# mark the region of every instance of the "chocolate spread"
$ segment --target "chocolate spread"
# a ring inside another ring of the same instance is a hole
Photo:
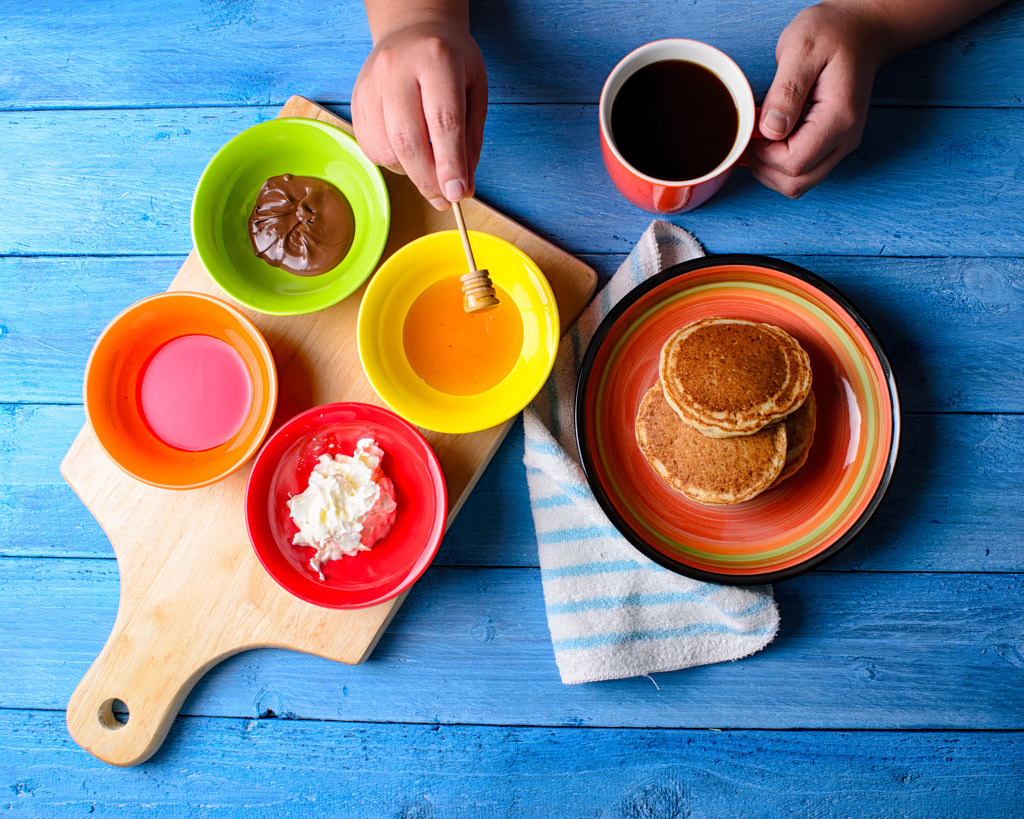
[[[333,269],[342,261],[351,246],[354,232],[354,217],[348,200],[333,184],[317,178],[284,174],[267,180],[259,192],[249,222],[250,241],[256,254],[271,265],[301,276],[315,276]]]

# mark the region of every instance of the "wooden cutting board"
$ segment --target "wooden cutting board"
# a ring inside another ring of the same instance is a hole
[[[128,477],[106,457],[86,423],[61,464],[61,472],[107,533],[117,557],[121,581],[118,613],[109,640],[72,695],[67,710],[68,731],[80,746],[106,763],[123,766],[140,764],[158,749],[191,688],[212,666],[237,652],[259,647],[283,647],[355,665],[366,659],[406,596],[360,610],[327,610],[296,599],[272,581],[256,557],[246,534],[243,505],[249,465],[212,486],[186,491],[157,489]],[[356,324],[362,290],[331,309],[304,316],[270,317],[237,305],[260,329],[274,353],[279,379],[279,404],[272,429],[309,407],[341,400],[382,404],[363,374],[357,351]],[[477,200],[462,203],[468,227],[497,235],[518,246],[536,261],[554,289],[564,329],[580,313],[597,286],[594,270]],[[449,494],[449,526],[512,424],[470,434],[452,435],[423,431],[442,464]],[[405,177],[384,171],[392,207],[392,226],[383,258],[422,234],[455,228],[454,215],[435,211]],[[168,289],[203,292],[233,301],[209,278],[193,250]],[[292,97],[278,116],[315,118],[352,132],[347,123],[303,97]],[[128,706],[124,724],[112,712],[116,700]]]

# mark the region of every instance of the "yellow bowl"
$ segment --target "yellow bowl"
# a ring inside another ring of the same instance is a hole
[[[383,263],[366,288],[361,304],[358,323],[358,350],[366,376],[382,400],[395,412],[417,426],[443,433],[464,433],[485,429],[502,423],[521,411],[541,389],[553,365],[560,335],[558,308],[549,283],[532,259],[509,242],[489,234],[471,231],[470,238],[477,267],[488,271],[494,285],[518,310],[524,332],[521,349],[511,369],[497,384],[474,394],[456,396],[435,388],[421,378],[410,363],[403,338],[406,318],[413,306],[426,289],[444,279],[467,273],[466,260],[458,231],[444,231],[423,236],[399,249]]]

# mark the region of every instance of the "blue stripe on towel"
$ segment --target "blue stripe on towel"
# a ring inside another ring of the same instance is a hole
[[[526,448],[545,455],[554,456],[558,457],[562,455],[563,449],[556,443],[550,443],[527,437],[525,443]]]
[[[572,500],[563,494],[558,495],[554,495],[542,498],[533,499],[532,504],[535,509],[545,509],[572,505]]]
[[[561,543],[599,537],[618,537],[619,533],[614,527],[593,525],[588,527],[575,527],[567,529],[560,529],[537,533],[537,542],[546,544],[555,543]]]
[[[735,612],[727,613],[729,616],[737,618],[747,617],[760,614],[772,607],[773,603],[772,597],[763,596],[750,605]]]
[[[629,258],[630,264],[630,270],[632,282],[634,286],[641,284],[645,279],[645,275],[642,267],[640,255],[638,254],[631,254]]]
[[[634,560],[620,560],[618,561],[604,561],[582,564],[577,564],[554,568],[541,570],[543,580],[590,575],[615,572],[633,571],[645,568],[642,564]]]
[[[538,475],[543,476],[557,485],[557,487],[571,497],[584,499],[593,496],[589,487],[581,483],[568,483],[555,481],[550,474],[537,467],[527,466],[525,471],[529,475]]]
[[[638,632],[615,632],[584,637],[568,638],[553,641],[554,650],[586,650],[610,645],[707,636],[715,634],[727,634],[750,637],[769,636],[774,630],[774,626],[749,630],[739,629],[724,624],[704,623],[672,629],[660,629]]]
[[[664,605],[688,602],[705,603],[709,592],[704,586],[692,592],[660,592],[641,594],[636,593],[622,596],[607,596],[550,604],[546,609],[550,615],[578,613],[590,610],[604,610],[615,609],[621,606],[643,606]],[[735,612],[722,611],[724,615],[730,617],[746,617],[762,612],[770,605],[767,600],[760,600]]]

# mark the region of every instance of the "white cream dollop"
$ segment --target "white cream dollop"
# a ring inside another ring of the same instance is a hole
[[[310,476],[307,489],[287,501],[292,518],[299,530],[292,540],[295,546],[313,546],[318,551],[310,560],[310,566],[323,578],[321,563],[368,550],[389,531],[394,520],[396,509],[393,484],[380,468],[384,453],[373,439],[365,438],[358,441],[353,455],[321,455]]]

